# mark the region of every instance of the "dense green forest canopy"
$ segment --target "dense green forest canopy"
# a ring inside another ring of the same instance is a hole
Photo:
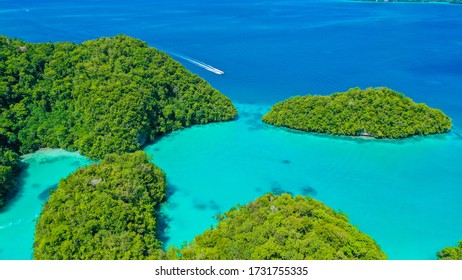
[[[224,214],[216,227],[206,231],[180,249],[173,248],[166,254],[169,258],[192,259],[256,259],[260,260],[277,259],[293,260],[310,259],[330,260],[335,259],[386,259],[386,255],[380,249],[373,239],[358,230],[350,224],[348,219],[344,214],[338,213],[314,199],[300,196],[293,197],[287,193],[280,196],[268,194],[244,206],[239,206]]]
[[[6,147],[6,145],[0,145],[0,209],[4,204],[4,198],[8,193],[13,186],[15,181],[14,179],[16,174],[17,174],[19,161],[19,155]]]
[[[438,252],[437,253],[437,258],[440,260],[462,260],[462,241],[459,241],[459,242],[458,246],[450,247],[448,247]]]
[[[377,138],[403,138],[416,135],[424,135],[448,132],[452,126],[451,119],[438,109],[434,109],[422,104],[417,104],[402,94],[387,88],[370,88],[363,90],[355,87],[345,92],[335,93],[329,96],[297,96],[276,104],[271,108],[270,112],[263,116],[262,120],[267,123],[299,130],[340,135],[359,136],[371,136]]]
[[[145,143],[162,134],[188,126],[232,119],[237,115],[237,111],[228,98],[221,94],[198,76],[191,73],[164,53],[148,46],[145,42],[122,35],[88,41],[81,44],[69,43],[43,43],[35,44],[0,36],[0,206],[5,192],[12,187],[17,162],[18,154],[31,152],[43,147],[56,147],[79,151],[90,158],[100,158],[109,153],[122,153],[137,150]]]
[[[156,237],[157,214],[159,205],[165,198],[166,182],[164,173],[152,163],[143,151],[137,151],[130,154],[109,154],[100,162],[80,169],[59,183],[58,189],[52,192],[49,200],[45,204],[36,226],[34,249],[34,259],[93,259],[97,260],[116,259],[155,259],[162,258],[161,242]]]

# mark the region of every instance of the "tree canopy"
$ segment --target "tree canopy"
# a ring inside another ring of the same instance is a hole
[[[19,161],[19,155],[16,153],[5,147],[0,146],[0,208],[3,206],[4,202],[3,198],[8,194],[9,190],[14,187],[15,180],[15,175],[17,172]]]
[[[448,132],[452,127],[451,119],[440,110],[431,108],[424,104],[417,104],[402,94],[387,88],[370,88],[363,90],[355,87],[345,92],[335,93],[329,96],[297,96],[276,104],[271,109],[262,119],[266,123],[304,131],[353,136],[371,136],[377,138],[403,138],[416,135],[424,135]]]
[[[277,195],[267,194],[244,206],[237,206],[221,216],[217,226],[195,237],[192,242],[186,244],[181,248],[171,248],[167,254],[168,258],[191,259],[256,259],[260,260],[279,259],[290,260],[313,259],[325,260],[338,259],[386,259],[386,255],[380,249],[374,240],[351,225],[345,215],[337,212],[312,198],[300,196],[293,197],[288,194]]]
[[[462,260],[462,241],[459,241],[459,242],[458,246],[450,247],[448,247],[438,252],[437,253],[437,258],[440,260]]]
[[[164,53],[148,46],[145,42],[122,35],[88,41],[81,44],[69,43],[43,43],[35,44],[0,36],[0,205],[4,194],[14,184],[13,180],[16,167],[18,154],[32,152],[42,147],[63,148],[70,150],[79,150],[82,154],[98,160],[108,153],[121,153],[135,151],[147,142],[162,134],[196,124],[230,120],[237,115],[237,111],[229,99],[214,89],[206,82],[186,69]]]
[[[50,198],[45,204],[36,226],[34,249],[34,259],[58,259],[62,260],[77,259],[92,259],[96,260],[117,259],[157,259],[162,257],[161,242],[156,238],[157,213],[160,203],[164,200],[166,184],[165,174],[151,162],[143,151],[138,151],[133,153],[120,155],[112,154],[107,155],[101,162],[81,168],[65,179],[60,182],[56,191],[52,191]]]

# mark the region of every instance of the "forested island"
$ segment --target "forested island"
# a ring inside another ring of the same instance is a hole
[[[375,2],[386,3],[390,2],[403,3],[441,3],[458,4],[462,4],[462,0],[355,0],[353,1],[366,2]]]
[[[262,117],[263,121],[272,125],[286,127],[303,131],[352,136],[366,136],[378,138],[403,138],[418,135],[424,135],[448,132],[452,127],[451,119],[440,110],[431,108],[424,104],[417,104],[402,94],[385,87],[379,88],[369,88],[362,90],[354,87],[346,92],[340,92],[327,96],[296,96],[274,105],[268,113]]]
[[[145,42],[123,35],[119,35],[111,38],[102,38],[78,44],[66,42],[62,43],[42,43],[34,44],[11,38],[0,36],[0,206],[4,204],[4,198],[14,185],[14,178],[18,171],[19,155],[46,147],[76,150],[93,159],[99,159],[110,153],[121,153],[134,151],[158,136],[190,125],[230,120],[237,116],[237,111],[230,100],[164,53],[148,46]]]
[[[166,253],[162,249],[162,243],[158,237],[158,209],[165,197],[166,185],[165,174],[151,162],[142,150],[131,154],[118,155],[114,154],[107,155],[101,162],[80,169],[67,178],[61,181],[56,191],[53,191],[37,222],[34,246],[34,259],[124,260],[159,259],[255,259],[259,260],[278,259],[293,260],[310,259],[327,260],[336,259],[363,260],[387,258],[373,239],[356,229],[344,214],[338,213],[312,198],[300,196],[267,194],[244,206],[238,206],[219,216],[219,224],[214,228],[206,231],[179,249],[172,246]]]
[[[91,158],[101,161],[79,169],[61,182],[45,204],[37,221],[34,244],[34,259],[263,259],[346,259],[387,259],[374,240],[350,224],[348,218],[312,198],[300,196],[267,194],[244,206],[237,206],[220,216],[217,226],[208,230],[180,248],[173,247],[165,251],[159,236],[159,207],[166,197],[166,176],[140,148],[160,135],[196,124],[231,120],[237,116],[237,111],[230,100],[165,54],[136,39],[123,35],[88,41],[81,44],[69,43],[41,43],[35,44],[0,36],[0,208],[5,202],[5,198],[15,185],[14,179],[20,170],[20,155],[42,148],[61,148],[78,151]],[[354,89],[327,97],[319,96],[295,97],[277,104],[262,118],[266,123],[303,130],[346,135],[363,135],[381,138],[396,138],[445,132],[451,129],[451,120],[440,111],[412,101],[403,95],[386,88],[360,90]],[[437,254],[443,259],[457,258],[458,249],[447,248]]]
[[[459,242],[458,246],[450,247],[448,247],[438,252],[437,253],[437,258],[440,260],[462,260],[462,241],[459,241]]]
[[[181,248],[171,248],[166,255],[172,259],[195,260],[205,259],[210,260],[268,260],[272,259],[293,260],[311,259],[324,260],[350,260],[354,259],[358,260],[387,259],[386,255],[381,250],[374,240],[351,225],[345,215],[337,212],[312,198],[301,196],[292,197],[289,193],[278,196],[273,194],[267,194],[244,206],[237,206],[219,217],[220,221],[216,227],[206,231]]]
[[[57,260],[84,259],[84,260],[131,259],[139,260],[163,258],[162,244],[156,236],[157,216],[158,208],[165,198],[166,190],[166,183],[165,174],[150,161],[144,151],[137,151],[133,153],[120,155],[109,154],[97,164],[81,168],[65,179],[61,181],[44,206],[41,214],[37,221],[34,246],[34,259]]]

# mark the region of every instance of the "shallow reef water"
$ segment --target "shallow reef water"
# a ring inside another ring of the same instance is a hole
[[[131,2],[116,0],[22,1],[4,0],[0,2],[0,34],[33,42],[66,41],[78,42],[122,33],[139,38],[170,54],[178,54],[177,59],[193,72],[205,79],[237,104],[240,117],[230,122],[196,126],[169,134],[144,149],[153,156],[153,161],[167,173],[168,186],[167,203],[163,206],[158,230],[166,246],[182,244],[216,223],[215,216],[238,204],[243,205],[268,192],[284,192],[311,196],[346,214],[357,227],[374,238],[391,259],[435,259],[435,252],[462,239],[461,213],[462,181],[461,159],[462,151],[462,47],[462,5],[418,4],[409,5],[320,0],[265,1],[255,0],[215,1],[203,0],[141,1]],[[260,121],[261,116],[269,110],[270,105],[295,95],[328,94],[356,87],[387,86],[431,107],[440,108],[453,119],[454,130],[447,134],[396,140],[377,140],[304,133],[270,126]],[[45,150],[23,157],[28,166],[20,176],[17,194],[0,213],[0,259],[31,259],[34,225],[50,189],[77,168],[90,163],[84,156],[59,150]],[[224,71],[224,75],[218,75],[179,56],[191,58]]]

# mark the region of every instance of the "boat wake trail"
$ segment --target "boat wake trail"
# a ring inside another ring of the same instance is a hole
[[[168,54],[179,58],[187,61],[197,66],[214,73],[219,75],[223,75],[224,73],[223,71],[216,68],[212,66],[197,60],[190,58],[186,56],[171,52],[168,52]]]
[[[13,227],[17,225],[22,224],[23,221],[20,219],[14,222],[9,222],[8,224],[0,225],[0,230],[1,230]]]

